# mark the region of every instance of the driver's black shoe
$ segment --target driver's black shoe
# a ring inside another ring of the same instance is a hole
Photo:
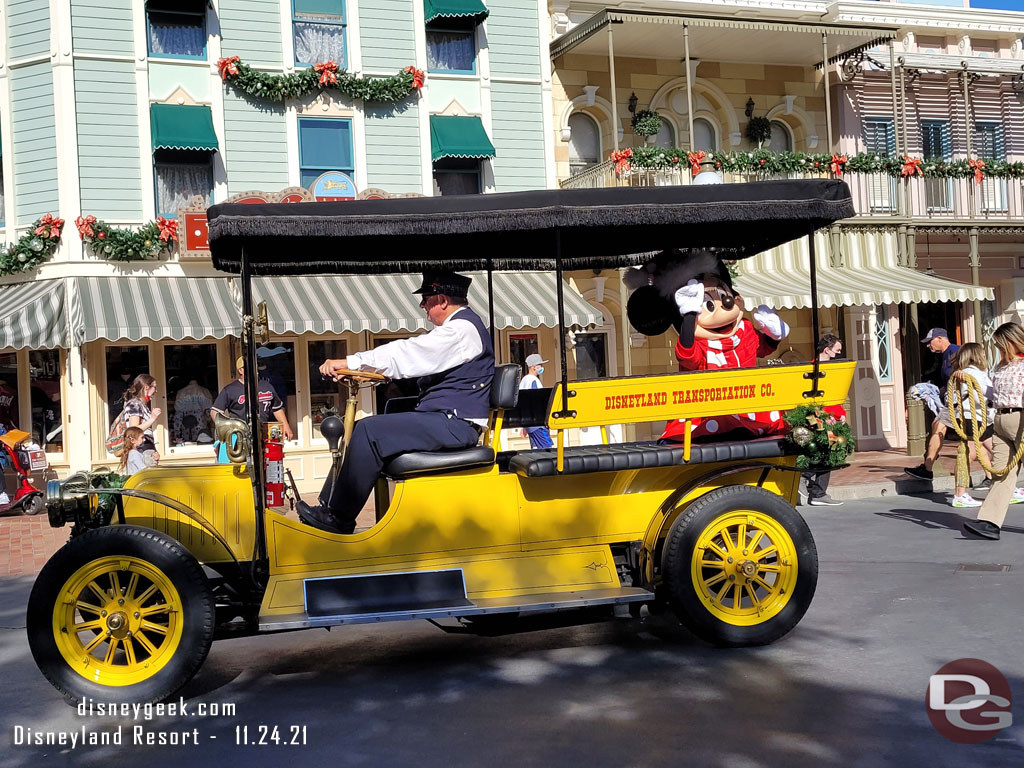
[[[1000,527],[989,521],[983,520],[967,521],[962,525],[965,531],[976,536],[993,540],[1000,540]]]
[[[303,523],[324,531],[341,534],[351,534],[354,529],[354,523],[347,524],[339,520],[324,506],[312,506],[299,499],[296,505],[296,509],[298,516]]]

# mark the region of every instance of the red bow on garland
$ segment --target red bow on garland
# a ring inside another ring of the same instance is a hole
[[[84,217],[80,216],[76,218],[75,223],[81,238],[84,240],[87,237],[93,237],[95,233],[92,226],[98,220],[92,214]]]
[[[169,240],[177,240],[176,234],[179,222],[175,219],[168,219],[158,215],[156,222],[159,229],[159,237],[161,241],[166,243]]]
[[[915,158],[909,158],[905,156],[901,158],[903,164],[900,173],[902,177],[924,176],[923,170],[921,166],[921,159]]]
[[[983,170],[986,166],[985,162],[981,160],[968,160],[968,165],[973,173],[975,183],[980,184],[982,183],[984,177]]]
[[[630,169],[631,166],[629,160],[633,155],[631,147],[626,149],[612,152],[610,158],[615,164],[615,171],[617,176]]]
[[[234,76],[240,74],[237,65],[240,61],[240,56],[234,56],[221,58],[217,61],[217,66],[223,80],[226,80],[229,75]]]
[[[63,219],[54,217],[51,213],[47,213],[40,219],[39,224],[34,230],[34,234],[49,238],[59,238],[64,223]]]
[[[707,156],[707,152],[703,150],[695,152],[687,152],[687,158],[691,168],[691,173],[695,176],[701,171],[701,163]]]
[[[337,75],[338,67],[336,63],[332,61],[328,61],[324,63],[315,63],[314,70],[320,74],[319,85],[336,85],[338,81]]]
[[[832,154],[831,158],[830,169],[833,174],[841,177],[848,159],[847,155]]]
[[[404,72],[413,75],[412,89],[419,89],[423,86],[425,78],[425,74],[423,70],[415,68],[415,67],[411,65],[404,68]]]

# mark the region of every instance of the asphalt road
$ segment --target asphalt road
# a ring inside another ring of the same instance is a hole
[[[397,623],[219,641],[185,695],[189,716],[154,716],[153,720],[83,716],[67,706],[36,670],[25,641],[23,612],[30,580],[0,581],[0,678],[4,701],[0,718],[0,768],[48,765],[110,766],[114,760],[145,766],[418,766],[699,766],[730,768],[761,766],[1024,766],[1024,655],[1021,650],[1024,609],[1024,509],[1012,509],[1000,543],[966,540],[960,532],[961,517],[939,498],[895,497],[848,503],[841,508],[803,508],[818,544],[822,571],[812,607],[793,633],[769,648],[713,650],[669,622],[646,619],[542,629],[498,637],[447,634],[426,623]],[[958,745],[945,740],[929,724],[924,701],[928,679],[945,663],[963,657],[981,658],[1003,671],[1015,696],[1014,724],[983,745]],[[13,744],[19,726],[38,732],[112,733],[121,724],[123,745],[60,747]],[[133,746],[137,725],[147,735],[198,734],[199,746]],[[198,716],[199,703],[236,706],[234,716]],[[1010,565],[1009,572],[958,570],[958,565]]]

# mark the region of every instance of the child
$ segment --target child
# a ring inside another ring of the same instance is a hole
[[[130,476],[147,467],[147,463],[139,447],[144,441],[146,436],[143,429],[136,426],[126,428],[124,436],[124,446],[119,456],[120,460],[119,471],[123,474]]]

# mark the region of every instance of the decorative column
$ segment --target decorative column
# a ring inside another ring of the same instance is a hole
[[[980,258],[979,237],[980,231],[978,227],[972,227],[968,229],[969,247],[969,261],[971,269],[972,286],[980,286]],[[975,340],[979,342],[983,339],[983,332],[981,306],[981,300],[976,298],[973,301],[973,321]]]
[[[687,100],[688,140],[688,145],[691,152],[695,151],[694,138],[694,123],[693,110],[692,83],[694,72],[690,65],[689,42],[689,31],[688,24],[683,24],[684,48],[684,65],[686,73],[686,96]]]
[[[898,114],[897,97],[897,89],[896,66],[894,46],[893,39],[888,42],[890,65],[890,78],[893,118],[895,152],[897,157],[901,156],[904,152],[902,147]],[[902,195],[896,195],[897,215],[901,216],[905,215],[904,203]]]
[[[612,135],[613,147],[615,151],[619,151],[619,141],[618,134],[620,126],[617,108],[617,93],[614,58],[613,35],[613,24],[609,23],[608,28],[608,46],[609,64],[612,116],[613,123],[612,128]]]
[[[823,81],[825,101],[826,133],[826,139],[827,143],[826,152],[830,154],[833,150],[833,144],[832,121],[830,99],[830,87],[829,66],[827,40],[827,33],[822,32],[822,41],[823,61],[822,65],[823,73]]]

